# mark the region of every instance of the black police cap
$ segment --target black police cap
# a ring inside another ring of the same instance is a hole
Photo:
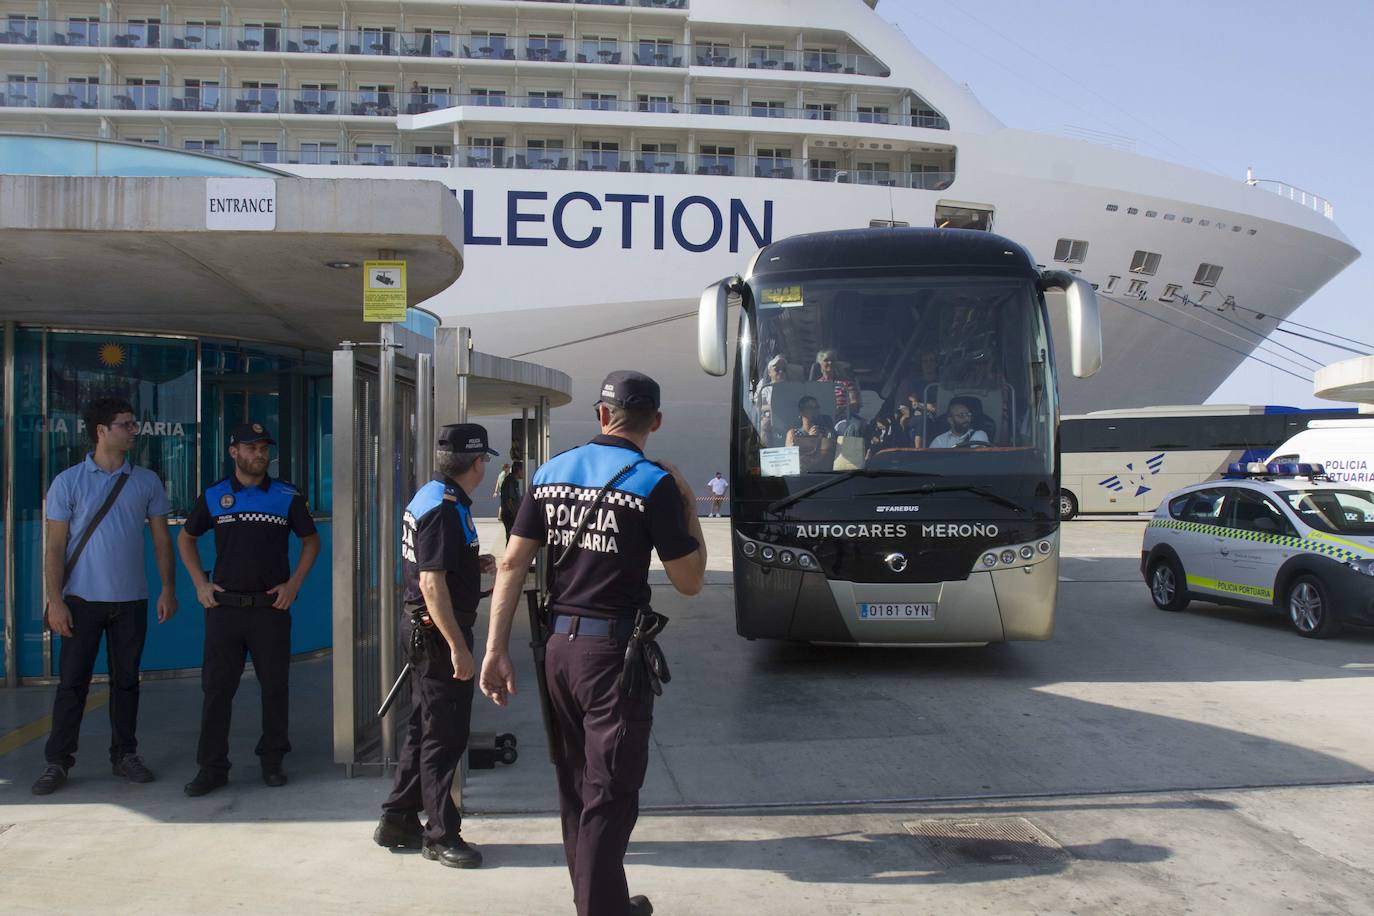
[[[616,370],[607,375],[600,390],[599,402],[613,406],[628,409],[658,409],[660,405],[660,388],[657,382],[645,374],[632,370]]]
[[[232,446],[257,442],[265,442],[271,445],[277,444],[264,426],[258,423],[246,423],[235,426],[231,433],[228,444]]]
[[[495,457],[499,453],[489,447],[487,430],[480,424],[448,424],[441,428],[437,441],[437,449],[456,453],[486,453]]]

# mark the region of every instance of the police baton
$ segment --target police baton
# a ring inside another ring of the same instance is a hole
[[[550,761],[556,766],[559,762],[558,753],[559,744],[557,726],[549,694],[545,666],[546,644],[550,635],[547,620],[539,604],[539,592],[535,589],[525,590],[530,626],[530,646],[533,651],[536,686]]]

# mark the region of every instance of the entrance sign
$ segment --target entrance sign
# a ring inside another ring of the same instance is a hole
[[[407,297],[406,261],[364,261],[364,322],[402,322],[406,319]]]
[[[253,231],[273,231],[276,224],[276,185],[274,179],[247,178],[206,178],[206,230]]]

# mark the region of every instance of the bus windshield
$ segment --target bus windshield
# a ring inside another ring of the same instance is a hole
[[[741,464],[763,477],[886,471],[924,476],[1045,475],[1053,474],[1055,399],[1042,301],[1030,280],[1008,278],[904,276],[876,271],[858,275],[820,272],[757,276],[749,282],[753,308],[745,310],[740,338]]]
[[[1339,534],[1374,535],[1374,493],[1361,490],[1339,490],[1323,488],[1303,491],[1287,491],[1279,494],[1306,524],[1325,532]]]

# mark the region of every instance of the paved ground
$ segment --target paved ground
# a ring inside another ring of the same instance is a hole
[[[1353,631],[1328,643],[1298,639],[1278,617],[1199,604],[1179,616],[1155,611],[1137,574],[1140,520],[1069,523],[1055,640],[974,649],[905,651],[839,650],[745,642],[734,635],[727,562],[716,558],[706,594],[689,602],[657,588],[655,605],[673,618],[665,640],[675,676],[656,713],[654,756],[629,861],[632,885],[666,914],[783,913],[787,914],[1037,912],[1374,913],[1374,631]],[[534,704],[527,691],[504,713],[479,700],[477,727],[517,733],[522,757],[516,765],[471,774],[466,835],[486,851],[488,868],[459,873],[371,846],[369,836],[385,783],[377,778],[343,779],[329,760],[328,658],[293,668],[293,782],[283,790],[262,787],[252,763],[257,690],[250,679],[240,692],[232,786],[202,800],[184,799],[179,785],[190,777],[200,695],[195,680],[148,682],[144,689],[142,749],[162,779],[149,787],[118,784],[103,766],[104,710],[90,716],[83,758],[66,790],[44,801],[27,794],[41,763],[41,740],[19,745],[14,730],[44,715],[51,694],[42,688],[0,692],[0,904],[7,913],[110,910],[110,887],[128,888],[119,910],[361,912],[553,913],[571,911],[553,809],[554,793]],[[1033,831],[994,848],[938,840],[962,823]],[[728,530],[712,521],[707,537],[722,559]]]

